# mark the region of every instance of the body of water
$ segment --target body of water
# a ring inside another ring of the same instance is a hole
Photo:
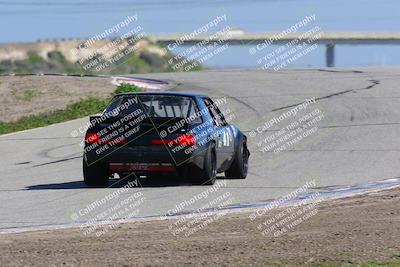
[[[89,0],[61,0],[57,1],[43,0],[16,0],[12,1],[0,1],[0,42],[30,42],[42,39],[85,38],[100,33],[123,20],[129,15],[137,14],[139,19],[133,23],[141,26],[146,33],[189,33],[211,21],[218,16],[226,15],[226,20],[209,31],[219,31],[223,26],[236,27],[248,32],[266,32],[271,31],[278,32],[290,27],[307,16],[315,14],[316,18],[313,24],[319,26],[322,31],[327,32],[349,31],[366,32],[400,32],[400,2],[396,0],[379,1],[373,0],[337,0],[333,1],[323,0],[316,1],[298,0],[266,0],[262,1],[252,0],[247,1],[225,0],[205,0],[201,1],[183,0],[132,0],[101,0],[97,1]],[[393,66],[400,65],[400,46],[378,45],[340,45],[335,47],[335,66]],[[217,67],[257,67],[256,58],[249,54],[249,46],[231,46],[205,62],[206,66]],[[325,65],[325,46],[319,46],[311,52],[292,63],[289,67],[321,67]]]

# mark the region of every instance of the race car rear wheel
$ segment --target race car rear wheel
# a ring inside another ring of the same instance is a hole
[[[208,185],[212,185],[215,183],[217,174],[217,164],[216,159],[215,144],[211,143],[207,149],[204,160],[204,166],[202,170],[199,170],[193,174],[193,181],[195,184]]]
[[[103,163],[96,163],[88,164],[84,159],[83,162],[83,171],[84,181],[86,185],[96,187],[105,187],[108,185],[109,181],[108,165]]]
[[[234,159],[231,165],[228,170],[225,171],[225,174],[226,178],[231,179],[245,179],[247,175],[248,170],[248,166],[249,152],[247,148],[247,144],[245,138],[242,138],[240,142],[237,150],[235,154]]]

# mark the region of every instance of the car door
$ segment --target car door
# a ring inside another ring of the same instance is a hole
[[[229,125],[227,124],[225,119],[222,113],[210,98],[205,98],[204,101],[212,117],[214,126],[216,139],[216,143],[217,159],[218,167],[223,168],[229,163],[234,151],[234,140],[233,131]]]

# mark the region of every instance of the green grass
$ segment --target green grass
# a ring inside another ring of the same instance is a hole
[[[70,120],[81,118],[90,115],[98,113],[104,110],[108,104],[112,96],[106,99],[91,98],[79,101],[75,103],[69,105],[63,110],[58,110],[46,113],[45,113],[23,117],[13,122],[0,122],[0,134],[3,134],[45,126]],[[123,84],[117,87],[114,93],[133,92],[138,92],[143,91],[134,85]]]
[[[167,62],[175,56],[169,52],[165,56],[144,51],[127,55],[118,60],[117,60],[107,67],[100,67],[101,66],[106,63],[101,54],[97,55],[100,61],[94,68],[84,68],[87,64],[93,61],[94,59],[86,60],[82,63],[68,61],[64,55],[59,51],[49,51],[46,57],[43,57],[37,53],[32,51],[27,52],[27,58],[16,60],[4,60],[0,61],[0,74],[5,73],[54,73],[85,74],[93,74],[116,75],[123,73],[127,74],[132,73],[138,74],[139,73],[164,72],[179,71],[184,71],[186,65],[191,65],[191,61],[175,70]],[[189,70],[194,71],[201,70],[203,66],[199,65],[199,66]]]
[[[371,261],[369,262],[368,262],[360,264],[348,264],[350,263],[344,264],[316,264],[310,266],[314,267],[357,267],[400,267],[400,261],[382,262]]]
[[[67,106],[67,108],[63,110],[59,110],[42,114],[23,117],[16,121],[12,122],[0,122],[0,134],[4,134],[12,132],[41,127],[70,120],[84,117],[93,114],[100,112],[105,108],[109,101],[95,98],[89,98],[91,99],[82,100]]]
[[[138,87],[134,85],[130,84],[122,84],[118,86],[115,92],[117,94],[122,93],[137,92],[141,92],[142,90]]]
[[[35,52],[31,52],[31,51],[27,53],[28,59],[28,61],[32,63],[33,64],[41,63],[45,62],[45,60]]]

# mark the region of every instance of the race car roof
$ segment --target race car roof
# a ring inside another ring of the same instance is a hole
[[[185,92],[180,92],[168,91],[165,91],[161,92],[138,92],[126,93],[122,93],[116,94],[116,96],[123,95],[174,95],[178,96],[197,97],[208,97],[208,96],[204,94]]]

